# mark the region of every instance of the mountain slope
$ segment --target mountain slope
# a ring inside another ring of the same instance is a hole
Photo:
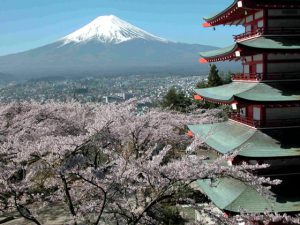
[[[0,72],[12,74],[18,79],[26,80],[27,79],[54,76],[68,76],[72,77],[76,76],[117,74],[121,75],[130,74],[168,72],[182,73],[207,71],[208,65],[200,65],[198,62],[198,52],[214,49],[214,47],[171,42],[161,38],[157,37],[113,16],[104,16],[96,19],[87,25],[71,34],[54,43],[45,46],[21,53],[0,57]]]

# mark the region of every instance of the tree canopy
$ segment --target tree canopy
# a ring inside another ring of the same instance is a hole
[[[203,79],[199,81],[196,85],[196,88],[203,88],[219,86],[225,84],[231,83],[231,72],[229,71],[228,73],[224,74],[223,72],[219,73],[219,72],[216,65],[214,64],[213,63],[210,67],[210,70],[208,75],[207,80]]]
[[[207,82],[208,87],[213,87],[217,86],[222,85],[222,80],[220,76],[219,77],[219,72],[216,65],[214,64],[213,63],[210,67],[210,71],[208,77],[208,84]]]
[[[64,205],[71,220],[66,223],[75,225],[122,224],[134,225],[139,224],[162,224],[163,218],[155,212],[167,213],[164,204],[187,204],[197,209],[199,203],[193,196],[182,194],[193,181],[205,178],[213,179],[220,176],[230,176],[243,180],[263,194],[267,194],[270,190],[266,187],[277,182],[253,175],[252,171],[261,168],[265,169],[266,165],[244,165],[230,166],[225,163],[232,155],[226,156],[210,163],[202,156],[194,153],[197,148],[203,144],[203,138],[187,138],[185,124],[193,124],[212,123],[220,120],[219,116],[220,110],[197,111],[192,114],[184,114],[172,111],[163,111],[159,109],[153,109],[148,112],[142,113],[137,109],[137,101],[132,101],[121,104],[111,104],[105,105],[70,103],[52,103],[40,104],[32,102],[26,103],[14,103],[6,105],[0,105],[0,156],[0,208],[1,214],[17,212],[25,219],[39,225],[44,223],[38,209],[47,206],[49,211],[54,204]],[[222,216],[217,219],[219,224],[235,224]],[[175,157],[173,152],[184,151]]]
[[[171,87],[166,94],[163,99],[161,104],[163,108],[168,108],[172,110],[180,111],[181,112],[185,112],[187,111],[189,106],[191,106],[192,102],[191,97],[186,95],[186,93],[182,90],[178,90],[174,87]]]

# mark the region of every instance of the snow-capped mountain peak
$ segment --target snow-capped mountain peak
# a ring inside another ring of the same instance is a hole
[[[122,20],[114,15],[107,16],[101,16],[95,19],[90,23],[74,32],[63,38],[62,40],[64,44],[86,42],[86,41],[95,40],[105,43],[117,44],[134,39],[140,39],[151,40],[155,41],[168,42],[168,41],[159,37],[153,35],[139,28],[134,26],[127,22]]]

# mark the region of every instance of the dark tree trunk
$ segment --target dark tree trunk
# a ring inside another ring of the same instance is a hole
[[[63,184],[66,197],[69,209],[73,217],[76,217],[76,214],[72,199],[70,194],[69,189],[66,178],[65,177],[61,172],[60,175],[60,176],[62,180]],[[77,223],[75,220],[74,225],[77,225]]]

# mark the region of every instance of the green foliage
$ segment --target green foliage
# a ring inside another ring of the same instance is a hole
[[[168,108],[172,110],[174,110],[182,112],[186,112],[188,111],[188,107],[191,106],[192,102],[191,98],[184,93],[184,91],[180,90],[175,90],[177,89],[173,87],[171,88],[170,88],[164,97],[161,103],[161,106],[164,108]]]
[[[196,88],[203,89],[201,88],[206,88],[207,86],[207,84],[205,80],[203,79],[196,84]]]
[[[222,82],[222,84],[228,84],[232,82],[232,77],[231,79],[232,75],[231,71],[226,72],[228,73],[221,72],[220,75]]]
[[[196,88],[200,88],[199,89],[203,88],[214,87],[222,85],[231,83],[232,82],[231,77],[231,73],[229,70],[227,73],[221,72],[220,71],[220,75],[216,65],[214,64],[212,64],[210,70],[207,80],[203,79],[196,84]]]
[[[194,102],[194,106],[195,104],[197,108],[210,109],[218,108],[220,106],[217,104],[205,101],[199,100],[201,101],[197,100],[193,100]]]
[[[210,68],[210,73],[209,71],[207,86],[209,87],[213,87],[217,86],[222,85],[222,80],[220,76],[219,77],[219,72],[216,65],[214,64],[212,64]]]
[[[198,190],[194,189],[190,186],[186,186],[180,190],[180,191],[176,194],[182,198],[180,199],[192,199],[197,203],[208,203],[209,201],[209,199],[202,193]],[[181,201],[177,202],[179,201],[176,202],[183,205],[185,205],[189,204],[183,200],[180,202]]]
[[[184,216],[183,218],[183,208],[177,206],[182,205],[187,205],[191,203],[187,201],[184,200],[187,199],[194,199],[197,204],[202,203],[208,203],[209,201],[207,197],[199,191],[192,188],[188,185],[183,185],[179,190],[171,199],[167,199],[167,200],[153,207],[148,213],[149,216],[161,222],[162,225],[174,225],[174,224],[178,225],[182,224],[183,225],[191,218]]]
[[[200,89],[205,88],[214,87],[222,85],[231,83],[232,82],[231,77],[231,73],[230,71],[225,74],[224,72],[219,72],[216,65],[214,64],[212,64],[210,70],[207,80],[207,81],[203,79],[196,84],[196,88]],[[194,100],[194,104],[197,105],[198,108],[204,108],[209,109],[216,108],[220,107],[217,104],[205,101]]]
[[[167,203],[163,203],[165,204],[159,204],[152,208],[152,209],[149,213],[148,211],[149,216],[155,219],[161,223],[163,225],[172,225],[176,224],[178,225],[182,225],[186,224],[187,221],[185,220],[181,217],[179,209],[175,206],[171,205]]]

